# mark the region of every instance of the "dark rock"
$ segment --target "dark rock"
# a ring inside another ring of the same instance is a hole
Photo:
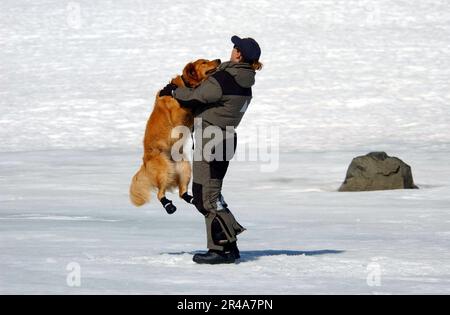
[[[339,189],[339,191],[365,191],[380,190],[403,189],[410,189],[419,188],[414,184],[410,166],[405,163],[397,157],[390,157],[384,152],[372,152],[364,156],[360,156],[353,159],[347,171],[346,177],[343,183]]]

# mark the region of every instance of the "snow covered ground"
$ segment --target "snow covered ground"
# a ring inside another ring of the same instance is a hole
[[[358,193],[341,193],[334,191],[343,179],[347,164],[356,152],[328,152],[281,154],[279,173],[262,173],[257,163],[234,162],[224,188],[224,195],[241,223],[249,229],[241,235],[242,263],[229,266],[199,266],[192,262],[192,253],[205,249],[205,234],[203,220],[196,210],[173,195],[178,211],[170,217],[157,202],[138,210],[129,205],[127,193],[129,178],[137,166],[140,152],[112,150],[83,151],[59,150],[0,154],[1,180],[0,253],[1,293],[178,293],[182,294],[257,293],[265,294],[336,293],[450,293],[450,218],[448,206],[450,202],[450,167],[440,167],[447,164],[447,154],[436,154],[433,161],[425,154],[401,152],[415,170],[415,181],[422,189],[414,190]],[[81,266],[81,287],[70,287],[66,285],[67,265],[74,262]],[[382,286],[369,286],[371,273],[378,271]],[[218,273],[226,276],[223,282],[218,280]]]
[[[450,4],[446,1],[244,1],[94,1],[5,1],[0,2],[0,245],[0,293],[174,293],[187,294],[254,293],[275,294],[324,293],[450,293],[450,109]],[[238,131],[240,147],[261,145],[264,130],[279,131],[279,165],[273,172],[261,171],[265,161],[233,161],[226,180],[223,194],[241,223],[249,229],[240,238],[242,257],[240,264],[224,266],[197,266],[190,260],[193,253],[204,249],[204,223],[194,208],[170,195],[180,209],[169,217],[157,202],[136,210],[128,201],[128,183],[140,163],[142,134],[156,92],[189,61],[199,57],[228,59],[232,34],[255,37],[261,44],[264,69],[258,74],[252,103]],[[411,165],[418,190],[353,193],[336,193],[352,157],[381,149]],[[73,288],[66,283],[72,262],[81,269],[81,285]],[[226,274],[224,281],[218,281],[218,274]]]

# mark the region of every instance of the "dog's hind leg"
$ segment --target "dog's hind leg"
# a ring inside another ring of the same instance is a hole
[[[170,164],[167,164],[167,169],[160,169],[160,173],[158,174],[157,181],[157,185],[158,191],[157,196],[163,206],[168,214],[172,214],[178,209],[173,205],[172,201],[165,197],[165,193],[169,184],[171,181],[171,176],[173,176],[171,170]]]
[[[193,200],[193,196],[189,195],[188,192],[188,187],[191,177],[191,166],[189,162],[190,161],[184,160],[182,161],[176,162],[175,171],[176,169],[176,178],[179,191],[179,194],[180,198],[181,198],[187,202],[192,204]]]
[[[161,203],[165,209],[168,214],[172,214],[178,209],[174,206],[176,205],[173,205],[172,200],[170,200],[164,196],[165,193],[162,194],[164,195],[160,198],[159,199]],[[161,190],[157,193],[161,192]]]

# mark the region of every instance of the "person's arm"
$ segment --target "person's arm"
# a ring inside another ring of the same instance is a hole
[[[173,91],[173,97],[179,102],[181,106],[191,108],[196,108],[210,104],[219,101],[222,96],[222,89],[220,85],[215,78],[209,77],[208,79],[202,82],[199,86],[195,88],[179,87]]]

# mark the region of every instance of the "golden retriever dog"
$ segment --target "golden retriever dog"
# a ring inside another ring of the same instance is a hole
[[[176,207],[165,196],[166,191],[178,187],[179,196],[187,202],[192,202],[192,196],[188,195],[188,187],[191,177],[191,164],[185,157],[180,161],[175,161],[171,154],[172,145],[181,139],[172,137],[172,130],[178,126],[187,126],[191,131],[193,124],[193,116],[191,110],[180,106],[175,98],[168,96],[160,97],[158,90],[153,110],[148,120],[143,143],[144,147],[143,163],[138,171],[132,178],[130,189],[130,200],[136,206],[141,206],[150,201],[150,191],[157,188],[157,197],[170,215],[176,211]],[[170,82],[180,87],[185,86],[195,88],[220,66],[220,59],[211,61],[202,59],[186,64],[183,70],[183,74],[173,78]]]

